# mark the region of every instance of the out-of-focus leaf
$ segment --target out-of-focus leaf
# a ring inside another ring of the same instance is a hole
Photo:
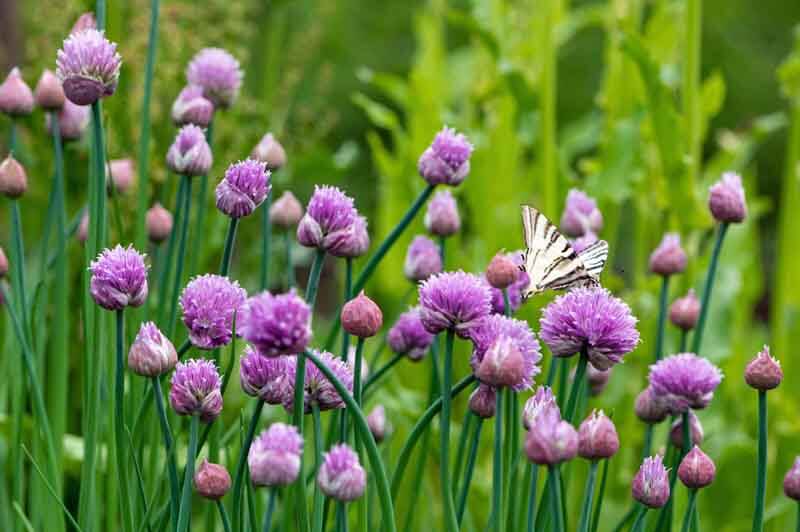
[[[629,119],[618,121],[614,126],[611,139],[606,147],[604,164],[602,171],[588,177],[586,183],[587,192],[600,199],[608,199],[619,205],[632,195],[634,182],[637,175],[639,135],[641,116],[635,116]]]
[[[726,93],[726,87],[723,75],[718,71],[714,71],[703,83],[701,89],[702,125],[702,138],[705,138],[708,123],[718,114],[721,109],[725,99]]]
[[[577,7],[569,11],[562,21],[555,29],[555,39],[558,46],[562,46],[572,39],[576,34],[584,30],[595,26],[600,27],[606,22],[606,18],[609,16],[607,7],[602,4],[591,4]]]
[[[363,93],[359,92],[353,95],[352,100],[354,104],[363,109],[369,118],[375,125],[383,128],[392,130],[399,126],[399,119],[396,113],[388,107],[371,99]]]
[[[380,90],[395,102],[399,106],[404,107],[408,105],[408,86],[406,81],[402,77],[387,73],[375,72],[368,68],[364,67],[357,70],[357,78],[364,83],[374,86]]]
[[[476,37],[486,48],[496,60],[500,58],[500,46],[494,35],[488,30],[481,26],[475,18],[470,13],[457,9],[448,9],[446,12],[446,20],[452,25]]]

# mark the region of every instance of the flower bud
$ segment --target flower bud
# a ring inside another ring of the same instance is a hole
[[[632,483],[632,494],[633,498],[649,508],[662,508],[670,498],[670,484],[667,471],[663,464],[661,455],[656,456],[645,458]]]
[[[269,170],[274,171],[279,169],[285,165],[287,160],[286,153],[282,145],[275,138],[272,133],[267,133],[252,150],[251,154],[251,158],[264,162]]]
[[[212,102],[203,96],[203,88],[195,85],[187,85],[181,92],[173,104],[171,112],[173,121],[176,125],[181,126],[188,124],[193,124],[206,129],[210,124],[212,120],[214,111],[214,106]]]
[[[496,405],[496,391],[491,387],[481,383],[470,396],[468,404],[469,410],[479,417],[485,419],[491,418],[495,415]]]
[[[194,485],[198,494],[207,499],[214,500],[219,500],[228,492],[231,486],[231,478],[227,470],[221,465],[212,463],[204,459],[194,476]]]
[[[502,290],[512,285],[517,279],[520,273],[519,267],[505,254],[497,253],[488,265],[486,272],[486,278],[489,284],[493,287]]]
[[[687,256],[685,251],[681,248],[680,237],[677,233],[667,233],[659,245],[650,256],[649,263],[650,271],[658,275],[667,276],[683,272],[687,265]]]
[[[34,92],[34,98],[37,105],[47,111],[58,111],[63,107],[65,100],[65,96],[60,82],[52,71],[45,69],[37,83]]]
[[[386,437],[388,430],[386,415],[383,405],[377,405],[369,414],[367,417],[367,424],[376,442],[381,443]]]
[[[580,190],[576,189],[571,189],[568,193],[565,204],[565,206],[560,223],[560,228],[567,236],[578,237],[590,232],[595,234],[599,233],[603,226],[603,216],[597,205],[596,200]]]
[[[423,281],[433,275],[441,272],[443,267],[440,253],[437,245],[431,240],[424,236],[416,236],[409,246],[404,264],[404,273],[406,278],[414,282]]]
[[[124,159],[117,159],[109,161],[107,169],[108,174],[107,187],[110,194],[113,186],[113,192],[117,194],[124,194],[128,192],[133,184],[135,171],[132,159],[126,158]]]
[[[63,106],[57,114],[58,118],[59,132],[62,140],[65,141],[77,140],[81,138],[87,129],[90,122],[90,107],[77,105],[66,99]],[[45,119],[46,125],[49,133],[52,134],[53,122],[53,118],[49,112]]]
[[[27,176],[24,168],[10,153],[0,165],[0,192],[7,197],[13,199],[21,197],[27,191]]]
[[[146,213],[146,226],[149,240],[157,245],[167,239],[171,233],[173,225],[173,215],[159,203],[155,203]]]
[[[365,217],[361,216],[357,216],[349,228],[343,231],[330,235],[328,248],[327,250],[332,256],[343,258],[356,258],[365,254],[369,248],[370,240],[367,228],[367,221]]]
[[[343,329],[350,334],[362,338],[366,338],[374,336],[381,328],[383,321],[383,316],[379,306],[366,296],[362,290],[357,297],[347,302],[343,307],[341,313],[341,320]]]
[[[146,377],[154,377],[162,375],[174,368],[178,360],[175,348],[171,341],[163,335],[153,322],[147,322],[142,324],[135,340],[131,345],[128,356],[128,367],[136,374]]]
[[[9,264],[6,256],[2,247],[0,247],[0,279],[6,276],[9,270]]]
[[[302,217],[304,212],[302,205],[290,191],[285,191],[270,207],[269,214],[271,223],[281,228],[288,229],[297,225]]]
[[[698,445],[702,444],[704,437],[704,432],[698,418],[693,412],[689,411],[689,419],[690,435],[692,445]],[[679,449],[683,449],[683,430],[682,415],[673,422],[670,432],[670,440],[673,445]]]
[[[84,245],[88,238],[89,223],[89,219],[88,212],[84,211],[78,228],[76,233],[76,237],[79,242]]]
[[[699,317],[701,306],[699,299],[696,296],[694,290],[690,289],[686,296],[676,299],[670,307],[669,314],[669,318],[672,323],[679,328],[685,331],[689,331],[695,327]]]
[[[427,230],[431,233],[438,236],[443,237],[451,236],[459,231],[461,222],[456,201],[449,190],[445,189],[436,193],[428,204],[427,210],[424,219],[424,224]]]
[[[347,502],[355,500],[363,495],[366,485],[366,474],[358,459],[358,455],[346,444],[340,444],[333,447],[329,452],[325,454],[317,476],[317,483],[321,491],[326,495],[338,501]]]
[[[609,368],[608,370],[598,370],[591,364],[587,364],[587,379],[589,387],[589,394],[594,397],[600,395],[606,387],[610,378],[610,375],[613,368]]]
[[[262,162],[250,159],[229,165],[224,177],[217,186],[215,192],[217,209],[232,218],[240,218],[251,215],[267,198],[271,190],[271,173]]]
[[[717,221],[724,223],[739,223],[743,221],[747,214],[747,207],[745,199],[745,194],[740,176],[732,172],[728,172],[723,174],[722,178],[710,188],[708,204],[712,215]]]
[[[470,170],[470,157],[474,148],[465,136],[448,127],[444,127],[436,136],[431,145],[423,152],[418,162],[418,172],[430,185],[445,184],[452,186],[456,186],[463,182]]]
[[[794,500],[800,501],[800,457],[796,457],[792,467],[787,472],[784,478],[783,485],[783,490],[785,495]]]
[[[528,398],[524,405],[522,415],[522,423],[525,430],[530,430],[541,413],[551,408],[558,410],[558,405],[550,387],[546,386],[539,386],[534,395]]]
[[[197,126],[191,124],[182,127],[168,151],[166,159],[168,168],[178,174],[188,176],[199,176],[207,174],[212,164],[212,153],[202,129]]]
[[[22,77],[19,69],[15,67],[10,72],[3,83],[0,86],[0,111],[10,116],[23,116],[28,115],[32,112],[34,104],[34,97],[29,87]]]
[[[578,434],[569,422],[560,419],[559,413],[554,409],[547,409],[539,415],[527,434],[525,444],[525,452],[531,462],[541,465],[555,465],[571,459],[576,455],[578,446]]]
[[[502,335],[487,349],[476,371],[476,375],[480,381],[495,387],[511,387],[517,385],[523,378],[525,374],[525,362],[522,354],[515,344],[514,340],[508,336]]]
[[[773,389],[779,386],[783,378],[783,373],[779,361],[771,356],[769,350],[769,346],[765,345],[762,351],[755,356],[746,367],[744,377],[747,384],[753,388],[761,391],[765,391]]]
[[[87,29],[96,29],[97,27],[95,18],[93,12],[85,12],[79,16],[70,31],[70,34],[78,33]]]
[[[659,399],[649,386],[641,392],[637,397],[635,403],[635,412],[638,418],[645,423],[650,424],[656,424],[665,420],[669,414],[667,406],[664,401]]]
[[[578,434],[578,455],[589,460],[597,460],[610,458],[616,454],[619,449],[619,438],[614,423],[601,411],[594,411],[584,420],[580,426]]]
[[[689,453],[684,457],[679,466],[677,474],[683,484],[687,487],[691,489],[703,488],[711,484],[715,477],[716,469],[714,463],[696,444]]]

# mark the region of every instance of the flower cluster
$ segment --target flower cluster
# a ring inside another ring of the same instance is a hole
[[[182,311],[183,322],[189,331],[189,338],[193,345],[201,349],[210,350],[221,347],[230,343],[233,333],[233,325],[234,317],[244,303],[247,296],[245,290],[240,287],[237,281],[232,281],[226,277],[213,274],[207,274],[192,279],[183,290],[179,300]]]
[[[680,414],[690,408],[695,409],[705,408],[711,401],[714,391],[722,379],[722,372],[709,361],[692,353],[683,353],[664,358],[650,367],[649,380],[651,390],[663,403],[668,412],[675,414]]]

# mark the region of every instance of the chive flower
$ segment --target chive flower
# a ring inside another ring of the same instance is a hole
[[[463,182],[470,170],[470,157],[474,148],[463,134],[458,133],[453,129],[445,126],[435,137],[431,145],[423,152],[418,162],[418,170],[420,175],[431,185],[443,184],[456,186]]]
[[[740,175],[731,172],[727,172],[722,175],[721,179],[710,188],[709,193],[708,205],[712,215],[718,222],[725,223],[739,223],[743,222],[747,215],[747,207],[745,197],[745,193]]]
[[[178,360],[175,348],[171,341],[161,332],[153,322],[146,322],[141,324],[139,331],[134,341],[131,345],[128,355],[128,366],[134,373],[146,377],[156,377],[164,374],[174,368]]]
[[[404,263],[404,274],[406,278],[413,282],[423,281],[435,274],[441,273],[443,268],[441,255],[438,247],[435,242],[425,236],[419,235],[413,239],[408,248]]]
[[[61,49],[57,52],[56,67],[56,75],[61,81],[66,98],[78,105],[90,105],[102,98],[113,94],[117,86],[122,62],[115,43],[110,42],[105,36],[103,31],[89,28],[69,35],[64,41]]]
[[[189,85],[183,88],[174,102],[171,109],[171,116],[175,125],[182,126],[189,124],[193,124],[206,129],[210,124],[212,120],[214,111],[214,105],[209,99],[205,98],[203,88],[197,85]]]
[[[507,386],[518,392],[528,389],[532,386],[534,377],[540,372],[539,363],[542,357],[537,339],[527,323],[523,321],[495,314],[485,318],[471,331],[470,336],[474,346],[470,363],[476,375],[481,381],[496,387]]]
[[[232,218],[240,218],[251,215],[265,200],[271,189],[271,174],[264,163],[252,159],[248,159],[230,165],[226,171],[224,177],[217,186],[215,192],[217,208],[224,214]]]
[[[328,251],[344,237],[348,235],[358,215],[353,203],[353,199],[348,196],[338,188],[329,186],[315,186],[315,190],[308,204],[306,211],[297,228],[297,239],[301,245]]]
[[[59,131],[62,140],[65,141],[79,140],[83,135],[87,129],[90,121],[90,107],[77,105],[69,100],[65,100],[64,104],[58,112]],[[48,132],[52,135],[52,118],[48,112],[45,118],[45,122]]]
[[[460,230],[461,224],[457,203],[449,189],[437,191],[428,203],[426,212],[424,218],[424,224],[427,230],[434,235],[441,237],[446,237],[454,235]]]
[[[345,404],[333,385],[315,364],[308,362],[305,367],[304,392],[304,413],[309,415],[312,411],[312,407],[315,403],[321,411],[344,408]],[[353,388],[353,370],[351,366],[329,352],[321,352],[314,350],[313,352],[334,374],[350,393]],[[283,405],[288,412],[293,410],[295,380],[291,378],[290,389]],[[290,376],[294,376],[296,359],[292,358],[288,360],[291,367],[287,367]]]
[[[167,153],[166,160],[168,168],[177,174],[191,177],[206,175],[210,169],[213,161],[211,149],[207,142],[204,131],[196,125],[188,124],[181,128]]]
[[[571,189],[568,193],[564,210],[561,217],[560,226],[561,230],[567,235],[573,237],[580,237],[590,232],[596,234],[600,232],[603,226],[603,217],[601,212],[597,206],[596,200],[580,190],[576,189]]]
[[[358,455],[346,444],[337,444],[331,450],[324,454],[317,476],[317,483],[321,491],[326,495],[338,501],[345,502],[356,500],[362,496],[366,487],[366,473],[359,462]]]
[[[34,95],[30,88],[22,77],[19,68],[14,67],[0,86],[0,112],[12,117],[21,116],[26,116],[32,113],[34,105]]]
[[[185,362],[178,362],[172,377],[169,395],[169,400],[172,407],[178,415],[191,416],[198,416],[201,421],[208,424],[215,420],[222,410],[223,402],[221,391],[221,380],[216,367],[212,361],[203,359],[190,359]]]
[[[255,486],[285,486],[294,482],[299,475],[304,442],[296,427],[280,422],[275,422],[254,439],[248,454],[248,464],[251,480]]]
[[[387,336],[387,342],[392,351],[397,354],[404,354],[411,360],[416,362],[423,358],[433,341],[435,336],[426,330],[422,323],[420,315],[420,308],[414,307],[400,315],[394,324],[390,329]]]
[[[212,350],[227,345],[232,339],[234,317],[244,303],[247,296],[246,291],[240,287],[237,281],[233,281],[225,277],[213,274],[206,274],[192,279],[183,290],[179,300],[182,311],[182,321],[189,331],[189,339],[195,347],[205,350]]]
[[[238,97],[244,75],[239,63],[230,53],[220,48],[204,48],[195,55],[187,66],[186,75],[189,84],[196,85],[202,88],[204,96],[212,102],[215,107],[224,109],[230,107]]]
[[[650,386],[655,394],[664,402],[666,408],[671,414],[675,415],[685,412],[688,408],[701,409],[707,407],[713,397],[714,391],[723,378],[721,371],[711,362],[692,353],[683,353],[664,358],[655,364],[650,366],[649,379]]]
[[[651,272],[663,276],[667,276],[683,272],[686,268],[688,259],[686,253],[681,246],[680,235],[676,233],[666,233],[658,247],[651,253],[649,260],[649,267]]]
[[[287,159],[286,153],[280,142],[276,139],[272,133],[266,133],[260,140],[251,152],[250,157],[257,160],[264,162],[269,170],[274,171],[283,167],[286,163]]]
[[[248,346],[245,350],[240,360],[240,381],[242,389],[247,395],[258,397],[269,405],[281,405],[287,400],[292,388],[293,373],[294,367],[288,356],[265,357],[252,347]]]
[[[131,246],[125,248],[118,244],[115,248],[102,250],[95,261],[91,262],[89,269],[91,273],[90,292],[96,303],[105,309],[114,311],[121,310],[128,306],[137,307],[143,304],[148,294],[147,267],[144,260],[144,256]]]
[[[295,355],[305,350],[311,338],[311,308],[293,289],[284,294],[274,295],[266,291],[252,297],[246,301],[237,319],[237,328],[240,335],[257,349],[262,356],[272,357],[286,355]]]
[[[460,271],[436,274],[422,283],[419,288],[420,315],[423,325],[429,333],[436,334],[445,330],[453,330],[459,337],[469,339],[472,330],[491,312],[491,295],[488,285],[477,276]]]
[[[633,498],[649,508],[661,508],[666,504],[670,496],[670,483],[667,470],[663,464],[662,457],[659,455],[645,458],[633,480],[632,485],[632,492]]]

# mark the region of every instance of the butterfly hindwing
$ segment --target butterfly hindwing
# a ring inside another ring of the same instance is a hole
[[[607,242],[603,240],[598,240],[581,251],[578,255],[587,271],[598,278],[604,267],[608,257],[609,248]]]

